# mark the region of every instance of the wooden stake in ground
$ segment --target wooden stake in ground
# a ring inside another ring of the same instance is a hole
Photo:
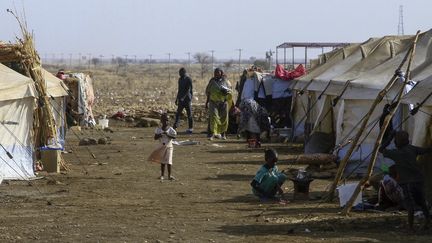
[[[417,42],[420,31],[418,31],[414,40],[410,55],[406,73],[405,80],[403,84],[398,92],[396,101],[391,105],[390,112],[385,118],[383,123],[379,134],[376,140],[369,165],[368,170],[366,174],[358,184],[350,199],[346,204],[343,212],[346,216],[349,213],[359,193],[363,190],[364,186],[369,179],[372,174],[375,164],[379,149],[381,145],[382,139],[386,130],[400,103],[402,95],[406,85],[409,81],[410,75],[410,70],[412,62],[415,52]]]
[[[367,114],[366,114],[358,131],[356,135],[352,141],[349,149],[344,157],[341,161],[336,175],[327,195],[326,201],[332,201],[334,197],[335,190],[342,177],[342,175],[349,160],[363,132],[366,127],[371,116],[375,109],[378,105],[384,98],[399,76],[395,73],[385,87],[379,93]],[[403,66],[412,52],[412,47],[411,47],[402,61],[396,70],[400,70]]]

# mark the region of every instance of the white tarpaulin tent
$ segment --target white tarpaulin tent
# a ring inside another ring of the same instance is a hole
[[[318,104],[312,107],[311,103],[318,102],[317,97],[314,92],[309,92],[306,88],[310,85],[315,81],[315,78],[319,76],[325,72],[331,70],[331,68],[348,57],[356,50],[359,48],[359,44],[352,44],[342,48],[332,51],[328,57],[324,58],[321,65],[313,69],[306,75],[294,81],[295,84],[293,88],[296,92],[294,92],[293,107],[292,111],[294,124],[295,124],[294,137],[300,137],[304,134],[305,130],[305,124],[310,123],[316,120],[320,105]],[[297,93],[304,90],[304,94]],[[323,56],[327,56],[324,53]]]
[[[5,179],[26,179],[34,177],[33,156],[33,145],[32,141],[33,121],[33,115],[35,107],[35,99],[36,93],[33,80],[18,73],[0,63],[0,123],[0,143],[14,158],[9,158],[5,150],[0,147],[0,175]]]
[[[432,31],[424,33],[423,38],[419,39],[418,45],[421,50],[416,52],[414,60],[415,66],[412,72],[412,80],[419,82],[414,88],[403,97],[402,102],[406,104],[412,104],[417,107],[421,104],[416,114],[410,117],[408,121],[411,122],[412,131],[410,131],[411,139],[411,143],[416,146],[423,147],[432,147]],[[432,201],[432,154],[420,157],[419,164],[425,174],[426,194],[429,201]]]
[[[47,89],[47,95],[50,96],[50,102],[52,109],[57,130],[58,141],[64,149],[65,139],[65,108],[66,110],[65,98],[68,94],[66,90],[67,88],[63,81],[44,69],[42,69],[43,76]]]
[[[322,92],[324,97],[317,103],[317,107],[312,109],[317,113],[314,117],[314,131],[335,134],[335,144],[343,144],[347,142],[347,138],[353,137],[357,132],[356,125],[368,111],[379,92],[386,84],[394,74],[395,70],[401,62],[412,42],[414,36],[388,36],[378,39],[372,39],[362,44],[348,56],[332,65],[327,62],[321,66],[327,65],[325,72],[320,70],[320,74],[313,78],[307,89],[313,95],[309,95],[312,99]],[[369,133],[369,128],[365,130],[361,143],[350,159],[354,161],[369,161],[367,160],[380,127],[376,125]],[[372,115],[369,123],[373,126],[373,121],[377,121],[382,112],[383,106],[394,98],[395,91],[400,87],[400,82],[384,99]],[[420,36],[417,52],[426,52],[423,42],[429,38],[427,32]],[[349,146],[345,146],[335,151],[340,158],[344,156]],[[393,122],[394,126],[399,124],[403,112],[403,108]],[[331,101],[339,95],[340,100],[335,107],[331,107]],[[413,68],[422,64],[418,61],[414,61]],[[377,167],[383,159],[378,157]],[[367,133],[367,138],[363,139]],[[363,165],[367,167],[367,162]]]

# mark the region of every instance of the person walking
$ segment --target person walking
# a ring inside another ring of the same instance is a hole
[[[229,81],[227,80],[223,74],[223,70],[217,67],[214,71],[214,76],[209,82],[206,89],[207,100],[205,106],[208,110],[209,114],[209,123],[210,127],[209,140],[216,138],[226,139],[226,132],[228,128],[228,119],[229,103],[232,102],[232,96],[231,85]]]
[[[186,68],[182,67],[179,71],[178,90],[175,103],[177,106],[177,110],[175,120],[175,122],[173,127],[176,131],[179,125],[180,117],[184,109],[186,109],[188,120],[188,128],[185,133],[193,133],[193,124],[192,107],[193,87],[191,78],[187,74]]]

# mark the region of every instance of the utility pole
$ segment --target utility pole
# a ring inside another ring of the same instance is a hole
[[[125,57],[125,70],[127,73],[128,61],[128,55],[124,55]]]
[[[152,54],[150,54],[149,57],[149,72],[151,75],[152,68],[152,64],[151,66],[152,60]]]
[[[240,76],[242,72],[241,71],[241,55],[242,49],[236,49],[239,53],[239,57],[238,68],[239,70],[238,71]]]
[[[70,53],[69,54],[69,69],[72,69],[72,55],[74,54]]]
[[[91,58],[92,54],[90,53],[88,53],[88,68],[90,71],[91,67]]]
[[[211,54],[212,52],[211,56],[212,66],[212,70],[214,70],[214,53],[215,51],[214,50],[210,50]]]
[[[99,59],[99,61],[101,66],[103,65],[103,59],[104,57],[101,53],[99,56],[100,61]]]
[[[168,77],[170,83],[171,75],[170,65],[171,61],[171,53],[167,53],[168,57]]]
[[[134,62],[136,65],[137,61],[137,56],[136,55],[132,55],[134,56]]]
[[[398,35],[404,35],[404,30],[403,13],[403,5],[400,5],[399,8],[399,16],[398,31]]]
[[[77,54],[79,55],[78,58],[79,64],[78,62],[79,67],[81,65],[81,61],[82,55],[81,53]]]
[[[191,54],[190,52],[185,53],[188,54],[188,65],[189,69],[191,65],[191,58],[190,60]]]

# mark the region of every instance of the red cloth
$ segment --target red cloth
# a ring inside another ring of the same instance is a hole
[[[275,76],[280,79],[285,80],[292,80],[299,77],[304,76],[302,75],[306,74],[306,70],[302,64],[298,65],[293,71],[289,71],[285,70],[283,65],[279,64],[276,67],[275,72]]]

